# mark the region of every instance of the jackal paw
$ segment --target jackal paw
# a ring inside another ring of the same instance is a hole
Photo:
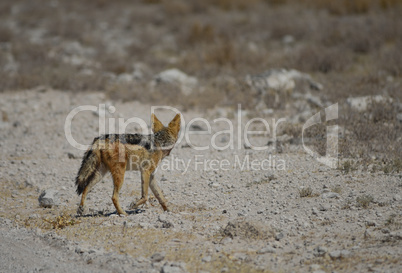
[[[84,211],[84,207],[80,205],[77,210],[77,213],[80,217],[82,215]]]
[[[136,204],[138,203],[134,201],[130,203],[132,204],[129,205],[129,209],[132,210],[136,209],[139,205]]]

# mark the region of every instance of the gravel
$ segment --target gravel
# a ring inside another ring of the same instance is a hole
[[[151,197],[148,204],[135,211],[129,211],[128,217],[117,217],[111,198],[113,188],[110,176],[106,176],[88,195],[84,217],[75,217],[80,199],[75,192],[74,178],[80,165],[84,152],[71,146],[67,140],[63,130],[67,114],[78,105],[98,105],[109,101],[100,93],[69,93],[50,90],[0,93],[0,104],[10,120],[1,124],[9,129],[0,130],[0,145],[2,149],[0,160],[1,183],[0,214],[0,272],[11,272],[113,272],[196,272],[195,268],[200,271],[218,272],[227,269],[230,273],[235,266],[276,271],[303,272],[324,270],[321,266],[310,270],[310,265],[330,262],[325,271],[343,271],[335,268],[335,264],[354,272],[367,272],[369,262],[359,260],[361,256],[373,264],[377,259],[385,259],[374,267],[383,272],[398,272],[401,267],[401,215],[402,203],[400,191],[401,179],[399,174],[368,173],[353,171],[347,174],[326,167],[305,153],[301,144],[286,143],[281,153],[244,149],[243,140],[234,139],[236,149],[196,151],[181,143],[174,148],[155,176],[172,209],[169,213],[164,212],[156,200]],[[73,120],[72,135],[77,142],[88,145],[99,133],[98,117],[90,111],[82,111]],[[200,146],[208,144],[213,134],[227,129],[224,122],[212,123],[222,109],[199,114],[192,110],[183,113],[186,122],[198,116],[211,122],[211,135],[192,136],[192,141]],[[112,102],[117,111],[108,118],[137,116],[149,124],[150,106],[135,102]],[[127,210],[130,203],[141,196],[140,175],[136,172],[126,172],[125,181],[121,191],[120,203]],[[271,167],[266,170],[242,169],[238,167],[248,162],[269,160]],[[371,195],[376,201],[366,208],[357,205],[356,196]],[[229,160],[230,166],[227,170],[216,170],[212,160]],[[311,188],[313,193],[322,193],[301,198],[298,191],[301,187]],[[171,113],[161,111],[161,120],[166,123]],[[186,172],[180,160],[190,162]],[[235,129],[238,122],[236,115],[231,119]],[[329,191],[341,185],[341,193]],[[248,121],[243,114],[242,126]],[[180,168],[167,168],[176,165]]]

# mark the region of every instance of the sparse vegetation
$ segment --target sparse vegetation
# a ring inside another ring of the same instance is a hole
[[[53,219],[42,219],[46,222],[50,224],[50,228],[55,229],[62,229],[68,226],[70,226],[81,223],[82,222],[69,215],[60,215]]]
[[[361,195],[356,198],[357,205],[365,209],[367,209],[372,202],[373,202],[374,198],[370,195]]]
[[[300,189],[299,190],[299,196],[302,198],[307,197],[311,197],[316,196],[313,193],[313,191],[311,187],[304,187]]]
[[[342,171],[342,172],[346,174],[352,171],[358,170],[357,169],[356,164],[352,161],[351,160],[347,160],[345,161],[341,163],[340,162],[338,169]]]

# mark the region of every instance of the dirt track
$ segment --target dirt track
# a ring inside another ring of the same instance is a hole
[[[153,197],[149,204],[137,211],[129,211],[129,217],[117,217],[111,200],[112,186],[111,177],[107,177],[89,193],[85,216],[77,218],[75,213],[79,199],[75,192],[74,181],[83,153],[69,144],[64,133],[64,123],[69,112],[77,106],[106,104],[115,106],[116,112],[106,117],[138,117],[149,123],[150,107],[136,102],[124,103],[105,100],[102,93],[73,94],[42,89],[0,94],[0,102],[3,118],[1,123],[0,144],[2,150],[0,164],[1,178],[0,233],[2,246],[0,271],[9,272],[70,272],[107,271],[154,272],[176,270],[220,272],[285,271],[365,272],[369,271],[396,272],[401,270],[401,174],[371,173],[357,169],[348,173],[326,167],[305,153],[301,145],[283,142],[280,151],[271,147],[266,151],[256,151],[235,145],[236,149],[195,151],[183,141],[177,145],[165,163],[165,170],[158,170],[156,177],[172,208],[172,212],[164,213]],[[87,144],[98,134],[99,114],[87,110],[79,114],[72,120],[72,136],[80,143]],[[195,137],[193,142],[200,146],[210,143],[212,134],[225,129],[225,124],[212,123],[215,117],[229,117],[237,127],[236,115],[217,109],[206,113],[182,112],[187,122],[196,116],[204,118],[213,124],[211,135]],[[128,172],[121,194],[121,204],[125,208],[140,195],[139,173]],[[55,207],[39,208],[38,197],[43,190],[56,190]],[[252,169],[247,161],[260,163],[269,158],[263,170]],[[229,137],[222,134],[214,140],[220,146],[226,145]],[[173,113],[161,111],[159,114],[163,122],[169,121]],[[224,160],[229,162],[224,168],[216,169]],[[253,141],[266,143],[267,139],[259,137]],[[128,126],[128,131],[134,132],[136,128]]]

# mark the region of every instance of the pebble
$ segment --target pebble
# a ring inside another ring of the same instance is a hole
[[[333,251],[329,252],[329,256],[333,259],[339,259],[341,256],[341,251],[337,250],[335,251]]]
[[[351,256],[351,252],[348,250],[342,250],[341,253],[341,257],[343,258],[347,258]]]
[[[326,255],[324,254],[328,252],[327,248],[322,246],[317,246],[319,247],[316,247],[313,251],[314,256],[316,256],[320,257]]]
[[[326,192],[328,193],[323,193],[322,196],[322,198],[326,199],[329,198],[340,198],[340,195],[338,193],[330,192]]]
[[[332,205],[326,204],[320,204],[320,208],[319,206],[320,211],[326,211],[330,210],[331,206]]]
[[[38,199],[39,203],[40,206],[46,208],[50,208],[58,204],[57,196],[59,191],[50,189],[48,190],[43,190]]]
[[[283,233],[279,233],[275,235],[275,240],[279,241],[284,238],[284,234]]]
[[[257,254],[262,254],[271,253],[275,253],[276,251],[273,247],[269,246],[266,247],[261,249],[257,251]]]
[[[212,258],[211,256],[206,256],[202,258],[202,262],[211,262]]]
[[[151,262],[159,262],[163,260],[165,258],[166,254],[165,252],[157,252],[153,254],[150,258]]]

